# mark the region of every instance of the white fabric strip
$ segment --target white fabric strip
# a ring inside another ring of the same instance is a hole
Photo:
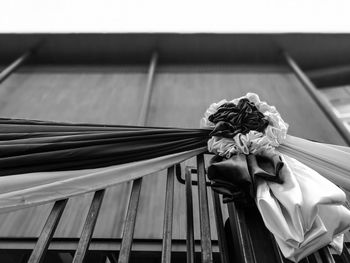
[[[160,171],[206,151],[206,147],[198,149],[184,152],[141,161],[95,169],[91,169],[70,171],[48,172],[31,173],[14,175],[4,177],[0,177],[0,213],[7,212],[31,206],[35,206],[61,199],[94,191],[125,182],[129,181]]]
[[[328,144],[314,142],[293,136],[287,135],[286,141],[277,149],[282,153],[296,159],[315,170],[323,176],[337,185],[342,187],[348,191],[350,191],[350,148],[346,147]]]
[[[256,199],[257,205],[266,226],[274,235],[284,256],[289,259],[297,262],[301,259],[328,244],[340,238],[339,236],[350,228],[350,212],[344,205],[346,198],[345,193],[334,184],[310,168],[293,158],[287,156],[283,156],[284,167],[282,169],[280,175],[284,183],[280,184],[259,179],[257,182],[257,194]],[[342,247],[337,246],[337,250],[341,252]],[[338,243],[333,242],[335,246]]]

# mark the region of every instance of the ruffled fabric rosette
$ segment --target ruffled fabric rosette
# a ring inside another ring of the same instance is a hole
[[[205,113],[201,121],[201,128],[213,128],[212,137],[208,142],[208,147],[209,151],[228,158],[233,154],[237,153],[250,154],[248,153],[256,154],[265,150],[273,149],[279,146],[286,138],[288,128],[288,124],[283,121],[279,113],[274,106],[270,106],[265,102],[260,101],[259,96],[254,93],[249,93],[245,96],[234,99],[229,102],[225,100],[221,100],[220,102],[211,104]]]
[[[344,205],[346,201],[346,195],[334,182],[338,184],[344,182],[344,175],[348,171],[348,167],[337,163],[334,167],[334,173],[320,164],[319,170],[310,160],[317,160],[316,156],[302,155],[299,148],[296,152],[297,147],[304,144],[306,150],[310,146],[301,139],[287,135],[288,124],[284,122],[276,108],[260,100],[258,94],[248,93],[247,95],[230,101],[223,100],[210,105],[201,121],[201,127],[212,130],[210,139],[208,143],[208,150],[215,154],[208,169],[208,176],[212,183],[213,190],[223,195],[223,202],[229,202],[233,201],[238,205],[247,205],[255,203],[267,228],[272,232],[283,254],[287,258],[296,262],[329,244],[336,252],[341,253],[343,244],[343,233],[350,229],[350,212]],[[349,150],[336,146],[329,146],[330,150],[340,152],[342,157],[348,156]],[[325,149],[330,145],[316,145],[310,147]],[[344,167],[344,171],[339,170],[340,166]],[[313,165],[313,169],[305,164]],[[320,163],[326,160],[320,158]]]

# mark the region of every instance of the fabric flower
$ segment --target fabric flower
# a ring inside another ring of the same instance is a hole
[[[228,158],[233,154],[240,153],[247,154],[251,153],[255,154],[274,149],[280,145],[286,138],[288,128],[288,124],[284,122],[279,113],[274,106],[270,106],[265,102],[261,101],[258,95],[254,93],[247,93],[245,96],[231,100],[233,101],[221,100],[220,102],[211,104],[205,113],[204,117],[201,121],[201,127],[213,130],[211,134],[213,136],[208,142],[208,150],[216,154]],[[248,113],[240,113],[240,109]],[[240,132],[235,132],[235,128]]]
[[[231,102],[221,105],[216,112],[208,117],[209,121],[213,122],[216,126],[211,134],[213,136],[220,136],[228,138],[233,138],[237,133],[246,134],[252,130],[263,132],[269,123],[267,119],[257,108],[254,104],[247,99],[245,97],[239,101],[237,105]]]

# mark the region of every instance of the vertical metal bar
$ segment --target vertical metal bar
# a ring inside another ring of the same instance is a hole
[[[294,73],[299,79],[309,94],[315,102],[320,108],[342,137],[346,143],[350,146],[350,134],[341,121],[337,117],[333,111],[330,103],[323,97],[319,93],[316,87],[301,69],[288,53],[284,52],[283,54],[285,59],[287,63]]]
[[[195,261],[195,254],[194,237],[193,216],[193,209],[192,188],[192,181],[190,168],[186,167],[185,174],[186,197],[186,241],[187,251],[186,253],[187,263],[194,263]]]
[[[221,263],[229,263],[228,251],[227,242],[224,229],[223,219],[219,194],[215,192],[213,190],[211,191],[212,195],[213,205],[214,209],[216,224],[218,237],[218,241],[220,252]]]
[[[56,201],[50,213],[44,226],[37,242],[34,248],[28,261],[30,263],[37,263],[42,262],[47,251],[50,242],[53,236],[58,224],[65,207],[68,199],[57,201]]]
[[[200,222],[201,244],[201,263],[213,262],[212,255],[211,236],[210,229],[209,210],[208,203],[208,199],[206,185],[205,167],[204,162],[204,156],[205,155],[201,154],[197,156],[197,163],[198,185],[199,207]]]
[[[142,180],[138,179],[134,180],[132,189],[129,202],[124,228],[121,246],[118,262],[121,263],[125,263],[129,261],[130,254],[135,226],[137,211],[138,206]]]
[[[321,249],[312,254],[313,258],[314,256],[314,261],[318,263],[335,263],[335,262],[330,252],[328,247],[325,247]]]
[[[129,204],[125,221],[121,246],[118,262],[121,263],[125,263],[129,261],[134,231],[136,221],[137,211],[141,189],[142,183],[142,178],[134,180],[130,197]],[[138,122],[138,125],[145,125],[147,122],[149,108],[153,86],[153,82],[158,59],[158,55],[155,51],[152,55],[148,72],[148,76],[146,89],[142,106]]]
[[[317,263],[323,263],[321,256],[319,252],[320,251],[317,251],[311,255],[314,257],[314,261]]]
[[[73,259],[73,263],[79,263],[83,262],[84,259],[90,243],[91,239],[95,226],[99,212],[103,200],[104,192],[105,194],[105,189],[103,189],[95,192],[90,208],[88,212],[87,216],[80,239],[78,245],[78,247],[76,251]]]
[[[168,168],[167,182],[166,189],[165,210],[164,214],[163,235],[162,251],[161,262],[164,263],[170,263],[171,261],[172,236],[173,216],[173,211],[174,189],[174,177],[175,173],[174,172],[174,166]]]
[[[335,263],[335,262],[331,253],[328,247],[327,246],[320,249],[320,252],[323,258],[323,263]]]
[[[252,241],[249,233],[244,212],[241,208],[235,206],[233,202],[227,204],[229,215],[230,224],[233,237],[234,246],[236,257],[238,257],[239,261],[243,263],[253,263],[257,262],[253,249]]]
[[[280,263],[284,263],[283,256],[280,250],[272,233],[268,234],[270,235],[271,241],[272,246],[275,253],[273,254],[275,254],[276,262]]]
[[[110,262],[111,263],[117,263],[117,257],[113,254],[115,253],[109,253],[108,252],[107,257]]]
[[[344,241],[343,253],[342,251],[341,258],[344,263],[350,263],[350,254],[345,242]]]
[[[24,53],[14,61],[8,66],[0,72],[0,83],[1,83],[6,79],[19,67],[26,61],[31,57],[35,50],[34,48],[29,50]]]
[[[147,119],[148,115],[150,102],[153,89],[153,85],[155,73],[156,68],[158,60],[158,53],[154,52],[152,55],[149,67],[148,75],[147,84],[143,100],[140,116],[139,115],[138,125],[144,125],[147,123]]]

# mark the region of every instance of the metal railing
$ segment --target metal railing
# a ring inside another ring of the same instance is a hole
[[[211,227],[216,226],[220,257],[220,262],[225,263],[231,262],[233,253],[235,262],[253,263],[258,262],[288,262],[281,254],[274,239],[264,226],[256,208],[246,209],[236,206],[233,202],[227,205],[229,217],[228,223],[231,230],[229,231],[223,219],[222,207],[219,195],[211,190],[212,199],[216,223],[210,222],[208,192],[210,182],[206,182],[206,175],[204,155],[200,154],[196,157],[197,167],[185,167],[185,179],[182,179],[180,164],[175,164],[167,169],[167,176],[162,244],[161,249],[161,262],[171,262],[173,239],[174,193],[175,175],[179,182],[185,184],[186,218],[186,254],[187,262],[199,262],[195,257],[197,252],[195,248],[193,206],[193,185],[198,185],[200,244],[200,262],[207,263],[213,262],[213,242],[211,236]],[[125,221],[124,229],[118,253],[108,253],[107,256],[111,262],[125,263],[130,261],[130,256],[132,249],[134,232],[142,183],[142,179],[137,179],[133,183]],[[43,262],[56,229],[67,203],[68,199],[56,201],[49,215],[33,250],[27,262],[34,263]],[[95,192],[73,259],[74,263],[83,262],[89,250],[93,233],[105,192],[105,189]],[[138,124],[142,126],[146,124],[155,73],[158,59],[158,55],[154,51],[150,62],[145,94]],[[32,55],[33,51],[29,50],[0,73],[0,83],[3,81]],[[328,248],[324,248],[307,258],[302,262],[335,262]],[[285,55],[287,61],[294,71],[307,87],[311,86],[311,95],[314,91],[314,87],[308,82],[306,77],[289,55]],[[350,262],[350,256],[346,245],[343,254],[338,258],[343,262]],[[338,130],[346,141],[348,137],[342,134],[342,128],[338,127]],[[197,180],[192,181],[192,174],[197,175]],[[233,249],[231,245],[229,239],[233,242]],[[317,104],[324,108],[322,103]],[[327,117],[333,118],[331,114]],[[332,123],[337,123],[334,119]]]

